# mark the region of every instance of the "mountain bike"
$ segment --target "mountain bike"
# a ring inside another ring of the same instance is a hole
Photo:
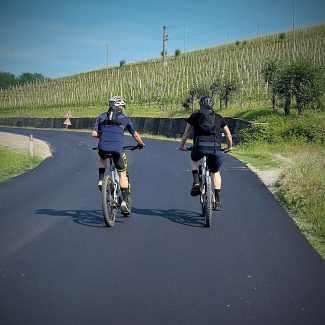
[[[201,194],[200,195],[200,201],[202,210],[202,214],[205,220],[205,227],[211,227],[212,218],[213,210],[213,206],[215,203],[215,198],[214,191],[212,187],[212,179],[211,179],[209,167],[207,163],[207,158],[205,155],[201,160],[199,167],[199,178]],[[225,148],[221,150],[226,154],[230,151]],[[187,147],[185,151],[191,151],[194,147]]]
[[[131,214],[126,214],[120,209],[122,201],[122,195],[119,183],[119,177],[118,172],[113,162],[112,156],[108,153],[107,158],[109,161],[109,171],[104,177],[101,192],[101,197],[102,209],[105,222],[108,227],[112,227],[115,225],[115,221],[117,213],[119,210],[125,218]],[[128,199],[127,204],[131,211],[131,188],[129,176],[127,172],[128,186]],[[138,145],[136,146],[124,146],[122,150],[132,150],[141,149]],[[99,150],[96,146],[93,150]]]
[[[211,227],[214,200],[215,200],[213,191],[212,186],[212,182],[206,156],[204,156],[201,160],[199,167],[199,178],[201,194],[200,195],[200,199],[202,214],[205,220],[205,227]],[[191,151],[193,147],[188,147],[190,148],[186,148],[187,151]]]

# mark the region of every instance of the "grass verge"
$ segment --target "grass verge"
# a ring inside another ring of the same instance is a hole
[[[35,156],[31,157],[27,154],[16,153],[7,148],[0,146],[0,181],[4,181],[10,178],[21,174],[27,170],[31,169],[37,166],[42,160],[40,157]]]
[[[282,169],[275,197],[297,225],[306,238],[318,253],[325,259],[325,156],[325,147],[317,144],[310,144],[293,141],[292,142],[268,144],[269,143],[247,143],[236,146],[231,154],[243,162],[251,165],[260,170]]]

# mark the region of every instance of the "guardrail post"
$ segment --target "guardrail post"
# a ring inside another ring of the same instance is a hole
[[[32,158],[33,156],[33,136],[31,133],[29,141],[29,153]]]

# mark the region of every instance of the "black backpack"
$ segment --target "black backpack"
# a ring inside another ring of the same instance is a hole
[[[198,112],[196,117],[197,123],[196,122],[197,130],[197,135],[205,135],[207,136],[216,134],[215,133],[216,113],[215,115],[214,111],[203,108],[201,108]]]
[[[106,119],[103,123],[103,125],[113,125],[113,124],[117,125],[121,125],[121,122],[118,121],[118,117],[121,113],[117,108],[111,107],[110,107],[107,113],[107,117]]]

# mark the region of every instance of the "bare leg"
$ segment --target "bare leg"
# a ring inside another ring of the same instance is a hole
[[[196,161],[191,160],[191,167],[192,171],[195,170],[197,170],[198,172],[199,168],[199,162],[194,162]]]
[[[124,189],[128,188],[128,185],[127,172],[125,171],[121,172],[118,172],[119,176],[120,188],[123,188]]]
[[[106,163],[107,163],[106,159],[101,159],[100,157],[99,162],[99,168],[106,168]]]
[[[198,173],[199,169],[199,163],[192,160],[191,161],[191,166],[193,178],[194,181],[193,184],[191,191],[191,195],[194,196],[200,195],[201,191],[199,181],[199,177]]]
[[[220,172],[216,172],[218,173],[211,173],[211,175],[213,183],[214,189],[216,189],[220,190],[221,189],[221,185],[222,181],[221,180],[221,176]]]
[[[128,202],[128,183],[127,172],[125,171],[121,172],[117,172],[119,173],[120,189],[121,187],[122,197],[121,209],[124,215],[128,215],[131,213],[131,209],[128,205],[127,200]]]

